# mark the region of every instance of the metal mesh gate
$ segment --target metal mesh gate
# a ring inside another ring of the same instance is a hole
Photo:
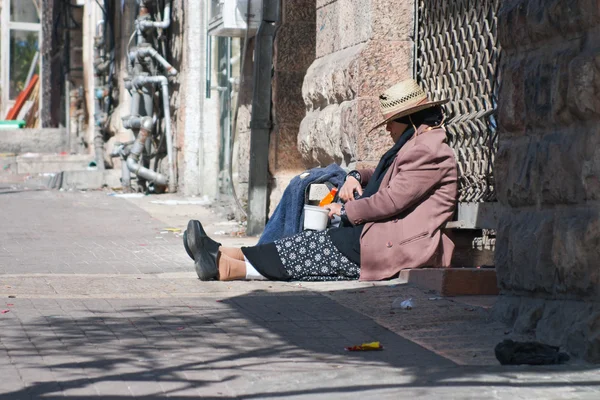
[[[451,137],[451,145],[455,151],[459,167],[459,202],[486,202],[495,201],[493,164],[498,145],[496,116],[498,85],[498,70],[500,50],[497,40],[497,13],[500,0],[418,0],[417,29],[416,78],[435,100],[446,98],[452,100],[445,106],[448,117],[448,131]]]

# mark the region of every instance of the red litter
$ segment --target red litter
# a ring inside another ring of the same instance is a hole
[[[1,313],[3,314],[5,314],[11,311],[9,310],[2,310]]]
[[[179,330],[183,330],[186,328],[184,327],[178,327],[175,329]]]

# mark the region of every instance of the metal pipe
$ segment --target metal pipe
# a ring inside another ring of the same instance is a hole
[[[163,175],[142,166],[139,161],[144,150],[146,142],[150,136],[153,125],[151,117],[143,117],[141,120],[141,126],[140,131],[132,147],[126,162],[128,170],[142,178],[157,185],[163,186],[170,185],[167,178]]]
[[[170,25],[171,21],[170,17],[171,11],[170,13],[171,7],[171,2],[170,0],[165,3],[163,15],[163,21],[140,21],[139,26],[141,30],[156,29],[167,29]]]
[[[248,197],[248,212],[247,235],[256,235],[263,232],[267,219],[269,171],[268,166],[269,138],[272,125],[271,116],[272,72],[275,34],[280,16],[281,0],[263,0],[262,21],[256,34],[255,60],[252,107],[250,149],[250,167]]]
[[[138,57],[144,57],[149,56],[156,60],[166,71],[168,75],[174,76],[178,74],[178,71],[161,55],[158,51],[151,47],[144,46],[137,49],[136,52]],[[131,53],[130,56],[131,58]]]
[[[169,190],[172,194],[176,189],[176,178],[174,166],[174,151],[172,134],[169,95],[168,79],[164,76],[138,76],[134,78],[132,82],[134,87],[139,88],[148,83],[155,83],[161,85],[165,129],[168,163],[168,169],[169,181],[168,179]]]
[[[124,192],[126,192],[130,191],[131,185],[131,173],[128,166],[126,158],[122,158],[121,167],[122,171],[121,184],[123,188]]]

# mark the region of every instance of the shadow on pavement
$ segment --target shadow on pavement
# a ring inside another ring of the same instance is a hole
[[[157,399],[167,397],[177,399],[204,398],[233,398],[258,399],[298,397],[315,398],[319,395],[325,398],[365,395],[379,398],[380,393],[410,393],[414,395],[425,391],[480,390],[492,386],[497,389],[589,387],[600,388],[600,377],[573,382],[566,379],[544,379],[536,372],[577,374],[597,369],[586,365],[572,365],[560,368],[502,367],[461,367],[387,330],[367,317],[313,292],[299,290],[291,293],[270,293],[258,292],[222,299],[213,295],[201,298],[114,300],[75,300],[48,306],[48,300],[15,300],[12,326],[2,319],[2,344],[12,364],[19,368],[37,370],[39,375],[24,376],[28,387],[2,394],[0,398],[13,400],[35,398],[53,399],[65,396],[80,399]],[[376,352],[346,352],[343,347],[375,340],[381,341],[386,349]],[[39,313],[19,314],[19,305],[24,307],[29,301]]]

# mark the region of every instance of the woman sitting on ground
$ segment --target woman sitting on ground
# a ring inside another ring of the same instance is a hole
[[[366,280],[381,280],[395,277],[403,269],[431,266],[449,266],[454,246],[442,230],[454,213],[457,194],[457,167],[453,152],[447,143],[446,132],[443,127],[444,116],[440,105],[447,101],[431,101],[414,80],[406,80],[390,88],[379,97],[384,120],[373,129],[385,125],[395,144],[381,159],[376,168],[351,171],[340,191],[340,198],[345,204],[329,204],[329,216],[339,215],[342,219],[341,227],[318,232],[306,231],[268,244],[239,248],[225,248],[207,236],[199,221],[191,220],[184,235],[184,243],[191,258],[195,260],[196,271],[201,280],[218,279],[222,281],[252,279],[325,281],[357,279]]]

